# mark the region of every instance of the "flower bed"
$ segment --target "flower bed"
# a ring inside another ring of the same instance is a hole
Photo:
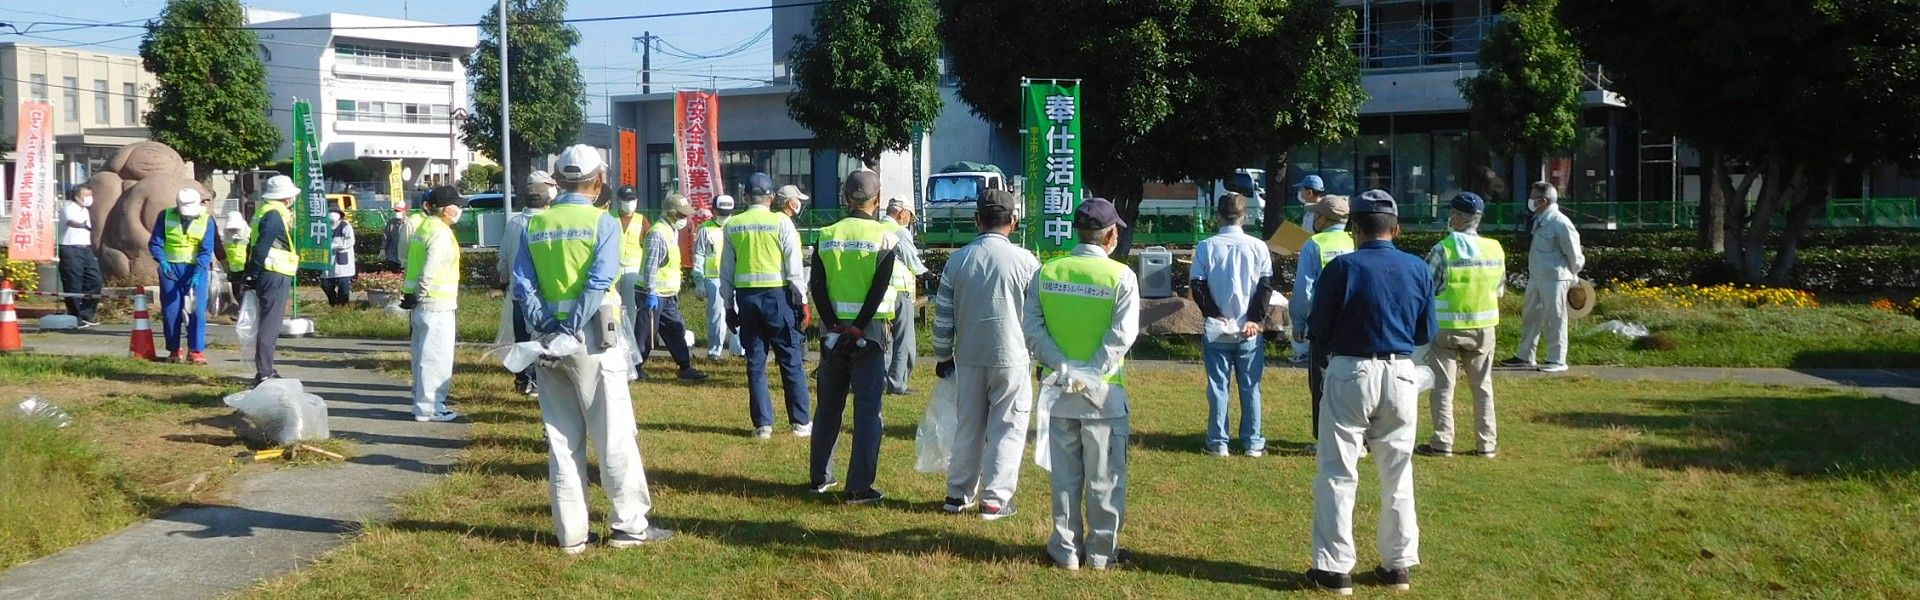
[[[1617,283],[1609,289],[1611,298],[1633,304],[1648,306],[1668,306],[1680,308],[1747,308],[1770,307],[1795,308],[1818,308],[1819,304],[1814,295],[1806,291],[1782,288],[1749,287],[1724,284],[1707,286],[1695,285],[1652,285],[1639,281]]]

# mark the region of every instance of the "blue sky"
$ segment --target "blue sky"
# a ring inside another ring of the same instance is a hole
[[[591,101],[588,120],[604,120],[603,96],[638,92],[641,57],[632,39],[646,30],[695,56],[740,46],[769,28],[769,10],[724,14],[575,24],[582,34],[582,43],[575,49]],[[257,8],[303,13],[340,12],[448,23],[472,23],[497,4],[484,0],[255,0],[242,3]],[[653,60],[655,92],[678,85],[703,87],[716,75],[721,88],[754,84],[750,81],[724,78],[770,77],[772,59],[769,40],[763,40],[728,58],[694,60],[667,56],[657,51]],[[28,31],[32,22],[114,22],[157,16],[165,5],[165,0],[60,0],[56,2],[0,1],[0,20]],[[571,0],[567,13],[570,19],[741,7],[767,8],[768,0]],[[35,37],[14,35],[10,29],[0,33],[0,41],[47,45],[79,44],[132,54],[137,52],[141,29],[101,27],[37,33],[67,26],[32,25]]]

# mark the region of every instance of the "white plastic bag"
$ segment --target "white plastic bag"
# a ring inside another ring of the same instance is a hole
[[[1636,339],[1649,336],[1650,332],[1644,325],[1616,320],[1609,320],[1590,329],[1588,333],[1611,333],[1631,339]]]
[[[1061,389],[1052,383],[1059,374],[1055,374],[1042,381],[1039,387],[1038,396],[1033,413],[1035,418],[1034,431],[1034,447],[1033,456],[1034,464],[1046,471],[1051,472],[1050,437],[1050,413],[1052,407],[1059,398]]]
[[[249,427],[239,433],[247,437],[279,446],[287,446],[301,441],[322,440],[330,437],[326,405],[320,397],[306,392],[298,379],[269,379],[254,389],[229,395],[223,401],[236,410],[248,421]]]
[[[244,294],[235,326],[236,335],[238,339],[240,359],[243,364],[251,364],[255,361],[254,348],[258,329],[259,301],[256,293],[250,290]]]
[[[955,386],[946,379],[938,379],[935,384],[916,436],[917,459],[915,469],[922,473],[946,473],[952,456],[952,450],[957,424],[957,403]]]

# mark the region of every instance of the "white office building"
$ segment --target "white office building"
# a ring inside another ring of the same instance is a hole
[[[272,97],[272,115],[287,141],[277,156],[291,157],[292,107],[296,99],[308,99],[315,111],[323,162],[356,159],[367,162],[372,173],[381,181],[391,160],[399,160],[407,187],[439,184],[456,177],[476,156],[460,140],[455,110],[469,105],[465,68],[459,61],[477,46],[478,30],[473,26],[405,27],[432,23],[339,13],[305,15],[249,8],[248,23],[256,29]]]

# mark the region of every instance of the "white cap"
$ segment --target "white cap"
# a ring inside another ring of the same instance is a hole
[[[556,185],[556,183],[551,175],[547,171],[541,170],[536,170],[529,173],[528,180],[529,184],[536,183],[543,183],[549,185]]]
[[[289,176],[283,175],[275,175],[268,180],[261,195],[263,199],[273,200],[290,199],[299,195],[299,191]]]
[[[734,210],[736,206],[736,201],[732,196],[723,194],[715,198],[713,204],[715,209],[720,210]]]
[[[202,200],[202,196],[198,190],[190,187],[180,189],[176,196],[176,202],[178,206],[184,207],[188,206],[199,205]]]
[[[785,185],[777,190],[776,196],[782,199],[805,201],[811,198],[807,195],[803,194],[797,186],[793,185]]]
[[[555,161],[553,175],[556,179],[575,182],[585,181],[604,171],[606,165],[602,159],[598,150],[585,144],[576,144],[563,150]]]

